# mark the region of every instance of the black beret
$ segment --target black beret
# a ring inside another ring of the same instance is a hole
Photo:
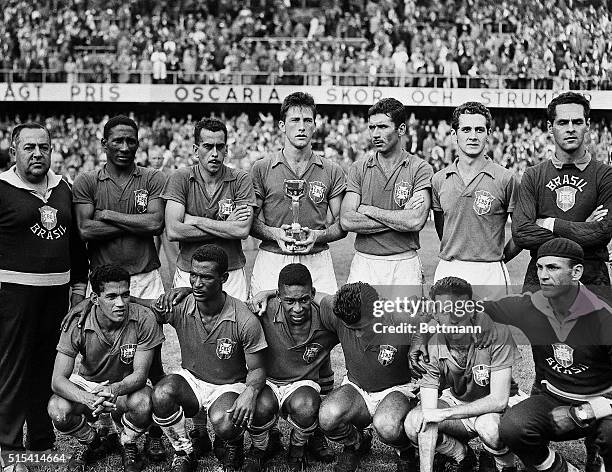
[[[582,263],[584,258],[584,254],[583,250],[579,244],[569,239],[560,237],[548,241],[540,246],[537,255],[538,259],[545,256],[554,256],[572,259]]]

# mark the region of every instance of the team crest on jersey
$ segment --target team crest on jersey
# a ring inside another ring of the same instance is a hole
[[[147,210],[148,202],[148,198],[149,192],[144,189],[139,189],[134,191],[136,209],[137,209],[138,213],[145,213]]]
[[[571,209],[575,205],[576,199],[576,193],[578,189],[574,187],[566,185],[555,189],[556,195],[556,204],[562,211],[566,212]]]
[[[380,345],[379,350],[378,358],[378,362],[383,366],[387,366],[394,362],[395,355],[398,349],[391,345]]]
[[[309,182],[309,198],[316,204],[321,203],[324,199],[327,188],[323,182],[317,181]]]
[[[552,345],[555,360],[564,368],[568,368],[572,366],[574,361],[573,356],[574,349],[567,345],[562,343],[557,343]]]
[[[475,192],[475,199],[473,204],[473,208],[476,214],[480,215],[484,215],[490,212],[491,208],[491,204],[495,197],[489,192],[485,190],[479,190]]]
[[[489,384],[490,378],[489,366],[482,364],[472,367],[473,378],[477,385],[485,387]]]
[[[309,364],[313,362],[321,351],[323,350],[323,346],[317,343],[314,343],[307,345],[305,351],[303,355],[303,360],[307,363]]]
[[[217,339],[217,343],[216,352],[218,358],[222,360],[226,360],[231,358],[234,352],[235,342],[228,338],[221,338]]]
[[[121,346],[120,347],[120,360],[125,364],[132,364],[136,352],[137,344],[126,344]]]
[[[51,230],[55,228],[57,224],[57,210],[47,205],[46,205],[38,209],[41,215],[41,222],[44,228],[48,230]]]
[[[235,202],[231,199],[224,199],[218,202],[219,209],[218,212],[218,216],[220,220],[226,220],[229,216],[235,209]]]
[[[397,205],[402,208],[404,207],[410,198],[412,190],[412,185],[408,182],[403,180],[395,184],[394,191],[394,200]]]

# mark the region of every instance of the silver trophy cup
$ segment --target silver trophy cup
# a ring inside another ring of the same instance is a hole
[[[306,182],[300,179],[294,180],[285,180],[284,183],[285,193],[291,200],[291,205],[293,217],[291,227],[285,231],[287,235],[297,241],[305,240],[305,235],[299,222],[300,203],[300,199],[304,197]],[[287,243],[288,250],[295,250],[295,245],[291,243]]]

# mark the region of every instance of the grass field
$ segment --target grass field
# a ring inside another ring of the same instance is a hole
[[[439,243],[432,221],[428,223],[421,233],[421,244],[422,248],[419,252],[427,280],[431,284],[437,263]],[[337,278],[339,285],[344,284],[347,278],[351,259],[354,253],[353,246],[353,235],[332,244],[331,251]],[[375,440],[372,453],[364,459],[359,469],[365,472],[384,471],[395,471],[394,455],[392,450]],[[163,349],[163,356],[166,372],[172,372],[180,366],[180,353],[177,340],[172,328],[165,326],[167,340]],[[523,362],[516,366],[513,375],[522,390],[529,392],[533,381],[533,365],[530,349],[522,348]],[[557,444],[555,447],[563,453],[568,460],[578,467],[582,467],[584,463],[584,449],[581,443],[575,441]],[[530,255],[524,250],[518,257],[509,263],[508,267],[513,285],[521,285]],[[106,472],[123,470],[118,454],[98,461],[90,470],[94,472]],[[337,347],[332,354],[332,361],[335,372],[335,379],[337,386],[345,373],[342,351]],[[58,447],[60,452],[71,453],[76,443],[72,439],[58,438]],[[205,471],[218,469],[218,463],[210,457],[200,462],[199,470]],[[285,457],[279,457],[268,464],[268,470],[287,471],[283,465]],[[149,472],[161,472],[169,469],[170,465],[169,461],[162,464],[148,466],[145,470]],[[247,250],[247,271],[249,275],[255,258],[256,250]],[[331,472],[331,467],[318,464],[311,465],[310,470]],[[31,468],[36,471],[49,470],[59,470],[59,467],[47,467]],[[280,421],[281,429],[287,432],[286,423]],[[478,443],[473,441],[474,448],[478,448]],[[506,233],[509,237],[509,225]]]

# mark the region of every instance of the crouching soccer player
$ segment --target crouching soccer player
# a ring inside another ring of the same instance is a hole
[[[270,291],[260,292],[250,303],[263,311],[260,320],[269,346],[264,354],[267,383],[274,395],[266,402],[274,411],[278,411],[292,425],[287,462],[292,470],[300,470],[307,465],[307,456],[313,457],[306,445],[317,430],[321,388],[317,382],[321,366],[326,362],[332,349],[339,342],[335,333],[325,328],[321,319],[321,307],[314,299],[315,291],[310,271],[305,265],[298,263],[287,264],[280,272],[278,279],[278,291]],[[261,463],[253,464],[244,472],[255,472],[261,469]],[[260,449],[258,456],[263,457],[265,452]],[[321,460],[320,455],[313,458]],[[261,434],[269,434],[266,430]]]
[[[472,286],[464,280],[454,277],[446,277],[435,283],[430,292],[431,299],[441,307],[436,316],[441,327],[450,329],[433,335],[428,342],[429,363],[424,365],[426,370],[419,382],[421,403],[418,407],[410,411],[405,421],[405,429],[409,438],[420,446],[421,471],[432,471],[434,452],[438,452],[450,458],[446,470],[471,471],[476,469],[476,458],[468,443],[469,439],[478,436],[483,444],[483,449],[494,456],[496,469],[505,472],[516,471],[514,455],[501,443],[498,429],[501,416],[508,404],[510,395],[518,393],[518,389],[512,380],[512,365],[522,360],[508,327],[501,325],[494,325],[493,329],[498,330],[496,344],[477,350],[473,337],[473,316],[477,307],[472,300]],[[481,456],[480,471],[490,470],[482,460],[484,452]],[[514,399],[521,399],[518,394]]]
[[[129,303],[130,292],[129,288],[130,274],[116,265],[104,265],[96,269],[91,276],[93,307],[82,329],[77,326],[78,320],[74,318],[66,331],[62,332],[58,347],[52,379],[53,394],[48,405],[48,412],[57,430],[77,439],[84,447],[75,453],[69,461],[67,470],[71,472],[81,472],[94,460],[101,445],[97,432],[89,423],[102,412],[110,412],[115,420],[123,426],[120,438],[123,449],[123,465],[126,472],[141,471],[142,465],[138,455],[136,440],[151,424],[151,390],[146,383],[155,348],[163,343],[164,335],[153,314],[146,308]],[[77,354],[82,354],[82,361],[77,374],[72,374]]]
[[[255,448],[261,447],[257,432],[275,421],[276,411],[267,416],[258,413],[271,409],[256,405],[261,391],[266,389],[262,352],[267,345],[260,323],[243,303],[222,291],[228,276],[228,256],[222,249],[213,245],[204,245],[193,252],[190,273],[193,292],[167,312],[157,312],[158,320],[172,325],[176,330],[181,350],[182,369],[175,374],[168,375],[156,384],[153,395],[153,418],[169,439],[175,451],[172,470],[179,472],[190,472],[196,469],[198,452],[211,448],[207,430],[197,432],[201,451],[194,450],[194,442],[186,430],[185,417],[193,417],[204,407],[217,438],[225,442],[214,451],[226,469],[239,469],[244,462],[243,435],[245,428],[253,428],[251,436]],[[261,395],[261,399],[269,398],[269,395]]]

